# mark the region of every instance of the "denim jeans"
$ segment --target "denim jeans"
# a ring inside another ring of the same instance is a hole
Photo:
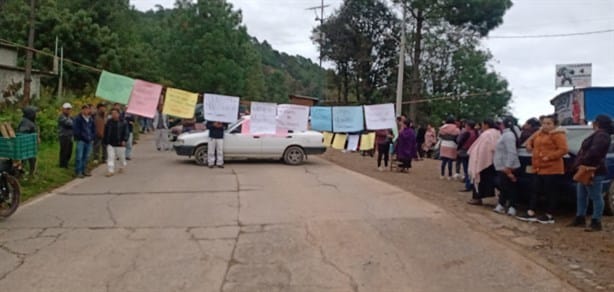
[[[77,141],[76,150],[75,168],[75,172],[77,175],[84,174],[85,174],[86,168],[92,148],[92,142]]]
[[[130,133],[129,136],[128,140],[126,143],[125,157],[128,159],[132,158],[131,157],[133,146],[133,133]]]
[[[589,197],[593,202],[593,210],[592,219],[601,220],[603,215],[604,207],[604,202],[602,190],[602,183],[605,178],[604,176],[595,176],[591,185],[583,185],[579,183],[577,185],[577,211],[576,216],[582,217],[586,216]]]
[[[472,188],[471,180],[469,176],[468,171],[469,158],[468,156],[466,157],[460,157],[457,159],[461,162],[464,174],[465,191],[466,190],[471,190]]]
[[[441,160],[441,176],[445,176],[445,171],[447,166],[447,168],[449,177],[452,177],[452,171],[454,160],[453,160],[449,158],[442,157]]]

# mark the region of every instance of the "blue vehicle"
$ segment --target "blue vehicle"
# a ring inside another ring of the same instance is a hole
[[[576,184],[573,180],[572,166],[584,140],[593,133],[593,128],[589,126],[563,126],[567,131],[567,138],[569,150],[569,154],[564,157],[566,171],[565,178],[564,193],[560,195],[562,201],[576,202]],[[602,186],[605,203],[604,215],[614,215],[614,184],[610,184],[614,176],[614,141],[613,141],[608,152],[606,159],[606,166],[608,170],[608,175]],[[528,173],[526,171],[531,165],[531,154],[524,147],[519,150],[519,157],[521,164],[521,168],[519,177],[519,181],[521,194],[527,195],[531,193],[532,189],[531,187],[534,174]]]

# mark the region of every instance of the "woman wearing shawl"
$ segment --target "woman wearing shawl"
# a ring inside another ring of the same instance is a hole
[[[416,157],[417,152],[416,141],[416,136],[414,131],[411,126],[411,121],[406,119],[404,129],[400,132],[397,140],[396,149],[397,159],[401,162],[400,169],[401,172],[408,172],[409,168],[411,168],[411,163],[412,159]]]
[[[457,148],[456,140],[460,133],[460,130],[456,124],[454,117],[448,117],[446,120],[446,124],[441,127],[439,131],[439,137],[441,140],[440,153],[440,157],[442,161],[441,166],[441,179],[445,178],[445,172],[446,166],[448,169],[448,180],[452,180],[452,169],[453,163],[457,158],[458,153]]]
[[[482,133],[469,150],[469,162],[468,171],[473,183],[473,192],[472,199],[467,203],[474,205],[482,205],[482,198],[495,196],[495,183],[496,171],[494,167],[494,154],[497,143],[501,137],[501,133],[496,127],[494,120],[490,119],[486,119],[482,125]]]

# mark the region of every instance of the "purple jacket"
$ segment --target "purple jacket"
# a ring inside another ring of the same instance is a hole
[[[417,153],[417,149],[416,136],[414,130],[411,128],[405,128],[399,135],[396,146],[396,153],[399,159],[411,159],[415,158]]]

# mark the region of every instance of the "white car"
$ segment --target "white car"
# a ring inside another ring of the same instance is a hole
[[[242,127],[249,127],[250,120],[250,116],[244,116],[238,121],[228,127],[224,135],[224,158],[229,160],[236,159],[281,159],[286,163],[292,165],[297,165],[302,163],[307,157],[307,155],[315,155],[322,154],[327,150],[323,143],[323,136],[320,132],[310,131],[294,132],[290,131],[286,134],[282,135],[255,135],[242,133]],[[179,136],[173,146],[178,156],[183,156],[194,157],[198,165],[203,165],[207,164],[207,146],[209,139],[209,130],[201,132],[185,133]]]

